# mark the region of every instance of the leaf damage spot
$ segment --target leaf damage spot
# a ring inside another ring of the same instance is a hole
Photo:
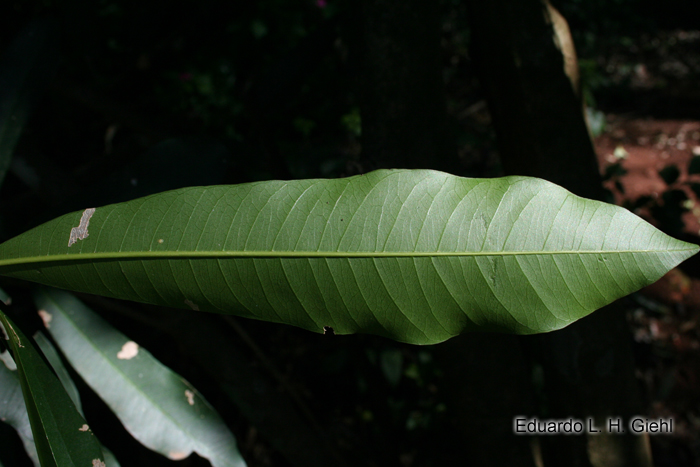
[[[89,236],[88,232],[88,228],[90,220],[96,209],[94,208],[89,208],[84,211],[82,215],[78,226],[71,229],[70,235],[68,243],[68,247],[72,246],[75,243],[79,240],[83,240]]]
[[[117,354],[117,358],[124,360],[129,360],[135,357],[138,353],[138,349],[139,347],[137,343],[132,341],[128,341],[123,345],[121,349]]]
[[[50,326],[50,322],[51,322],[53,317],[52,314],[43,309],[38,311],[38,314],[41,318],[46,329],[47,327],[47,330]]]
[[[16,341],[19,348],[24,348],[24,347],[21,342],[17,333],[12,326],[8,323],[7,327],[11,330],[14,336],[14,340]],[[2,323],[0,323],[0,329],[2,329],[3,330],[6,337],[6,340],[11,340],[11,339],[8,332],[2,327]]]
[[[189,405],[194,405],[194,392],[193,392],[189,390],[185,390],[185,395],[187,399]]]
[[[323,329],[323,334],[326,335],[335,335],[335,333],[334,329],[330,326],[324,326]]]
[[[165,243],[164,242],[164,239],[160,238],[162,239],[158,239],[158,243],[161,244]]]
[[[83,424],[78,430],[82,432],[86,432],[90,430],[89,426],[87,424]]]
[[[95,467],[106,467],[106,465],[102,460],[98,459],[93,459],[92,462],[92,466]]]
[[[195,303],[188,299],[185,299],[184,302],[187,305],[193,310],[196,311],[200,311],[199,306]]]
[[[176,451],[168,453],[168,457],[172,460],[181,460],[187,458],[189,454],[190,453]]]

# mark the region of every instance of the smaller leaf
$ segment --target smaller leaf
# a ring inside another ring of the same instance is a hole
[[[41,332],[36,332],[33,337],[35,341],[53,369],[58,377],[64,388],[76,406],[78,411],[84,416],[79,393],[75,385],[55,348],[51,343]],[[104,455],[106,467],[120,467],[120,465],[111,451],[100,443],[100,447]]]
[[[69,375],[67,370],[63,364],[56,350],[50,342],[41,332],[36,332],[33,337],[35,342],[42,352],[51,366],[79,412],[84,415],[80,398],[77,388]]]
[[[132,436],[145,446],[174,460],[187,458],[193,451],[211,462],[213,466],[241,467],[246,465],[237,449],[235,439],[216,412],[200,394],[180,376],[162,364],[147,351],[115,329],[69,293],[54,289],[42,288],[35,293],[35,301],[52,336],[71,365],[112,410]]]
[[[17,367],[8,351],[0,353],[0,395],[0,419],[15,429],[23,444],[26,452],[36,467],[40,465],[28,416],[25,403],[22,395],[22,391],[17,372]]]
[[[95,437],[56,377],[46,365],[32,343],[12,321],[0,309],[0,320],[10,343],[30,422],[38,454],[42,467],[54,466],[59,467],[103,465],[103,457]]]

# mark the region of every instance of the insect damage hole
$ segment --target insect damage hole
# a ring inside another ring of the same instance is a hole
[[[78,430],[82,432],[86,432],[90,430],[89,426],[87,424],[83,424]]]
[[[89,208],[84,211],[82,215],[78,226],[71,229],[70,235],[68,243],[68,247],[72,246],[75,243],[79,240],[83,240],[89,236],[88,232],[88,228],[90,220],[96,209],[94,208]]]
[[[194,392],[193,392],[189,390],[185,390],[185,395],[187,399],[189,405],[194,405],[194,396],[195,396]]]

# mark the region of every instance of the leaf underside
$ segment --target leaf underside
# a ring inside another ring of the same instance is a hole
[[[185,188],[91,210],[67,214],[0,245],[0,274],[72,290],[168,306],[224,313],[299,326],[317,332],[330,325],[338,335],[359,332],[382,335],[399,341],[423,344],[441,342],[464,331],[494,331],[526,334],[556,330],[623,296],[649,284],[699,250],[697,246],[671,238],[623,208],[580,198],[554,184],[534,178],[467,179],[429,170],[380,170],[365,175],[333,180],[270,181],[231,186]]]
[[[56,377],[46,365],[38,352],[17,326],[0,310],[0,321],[9,340],[17,370],[38,456],[42,466],[70,467],[75,466],[104,465],[99,443]]]
[[[113,411],[131,435],[146,447],[175,460],[186,458],[194,451],[211,462],[214,467],[246,467],[237,449],[235,439],[211,405],[185,380],[106,322],[71,294],[60,290],[43,288],[35,292],[35,301],[43,316],[49,331],[74,369]]]

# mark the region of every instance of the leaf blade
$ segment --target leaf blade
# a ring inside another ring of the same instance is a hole
[[[338,333],[367,332],[415,343],[437,343],[469,329],[526,333],[550,331],[564,326],[615,299],[647,285],[698,250],[696,246],[674,240],[622,208],[580,198],[551,183],[532,178],[466,179],[438,172],[394,170],[335,180],[270,181],[234,186],[187,188],[96,209],[86,226],[87,236],[68,247],[69,232],[82,225],[85,212],[66,215],[0,245],[0,273],[73,290],[175,307],[220,312],[295,325],[319,332],[328,324]]]
[[[241,467],[246,465],[237,449],[235,439],[218,415],[202,396],[182,378],[157,360],[147,351],[112,327],[71,294],[55,289],[42,288],[35,293],[36,304],[43,314],[51,317],[47,328],[74,369],[112,410],[132,436],[145,446],[174,460],[182,459],[194,452],[207,459],[216,467]]]
[[[104,465],[100,447],[85,421],[75,408],[70,398],[65,392],[61,384],[48,368],[33,345],[16,325],[0,309],[0,321],[10,342],[28,414],[39,459],[43,467],[60,466]]]
[[[29,419],[19,380],[14,362],[8,352],[0,353],[0,360],[4,361],[0,365],[0,420],[6,423],[15,429],[21,440],[27,454],[36,467],[40,466]]]

